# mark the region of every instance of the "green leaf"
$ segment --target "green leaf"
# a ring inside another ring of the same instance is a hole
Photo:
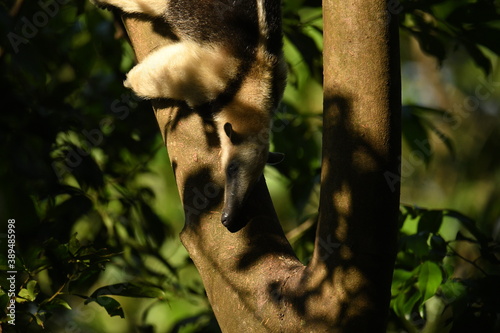
[[[114,299],[110,297],[104,296],[100,296],[98,297],[90,297],[85,300],[84,304],[88,304],[92,302],[95,302],[106,309],[107,313],[112,317],[113,316],[119,316],[124,319],[124,313],[122,308],[119,302]]]
[[[6,292],[4,292],[0,287],[0,309],[5,309],[8,305],[10,301],[10,298]]]
[[[440,296],[446,305],[451,305],[453,310],[453,314],[454,320],[458,320],[467,310],[468,306],[468,296],[469,292],[464,284],[457,280],[447,280],[440,288]]]
[[[75,279],[70,281],[68,288],[68,291],[71,293],[78,290],[88,290],[96,281],[99,277],[101,272],[102,272],[103,268],[101,268],[96,265],[88,268],[84,271]]]
[[[431,250],[431,254],[430,259],[436,262],[440,262],[446,257],[447,253],[447,243],[443,237],[439,235],[433,235],[430,240]]]
[[[427,120],[423,120],[422,123],[427,128],[434,133],[438,137],[440,141],[444,143],[452,157],[454,158],[455,156],[455,150],[453,142],[451,138],[435,126],[434,124]]]
[[[99,296],[95,301],[100,305],[105,308],[107,312],[111,317],[115,316],[119,316],[124,319],[124,313],[122,308],[119,302],[114,299],[110,297],[104,296]]]
[[[489,75],[492,70],[492,65],[491,61],[478,46],[474,41],[470,41],[466,39],[462,39],[461,42],[470,55],[475,64],[484,71],[485,75]]]
[[[407,286],[412,284],[412,278],[414,278],[415,277],[414,272],[408,271],[404,269],[395,269],[393,274],[393,278],[391,288],[391,292],[393,296],[397,295],[399,293],[406,293]]]
[[[448,119],[453,119],[453,115],[447,111],[442,109],[438,109],[424,106],[415,104],[408,104],[403,106],[403,112],[408,113],[419,116],[429,115],[433,115]]]
[[[429,232],[420,232],[416,234],[408,236],[401,238],[404,245],[404,249],[414,253],[417,257],[422,258],[428,255],[430,250],[428,243],[429,236]]]
[[[19,298],[17,300],[18,303],[23,303],[27,301],[31,302],[35,301],[37,294],[38,296],[39,290],[38,285],[36,280],[31,280],[27,283],[26,287],[21,289],[18,294]]]
[[[412,313],[417,303],[421,300],[422,296],[420,290],[413,289],[413,290],[405,293],[401,293],[394,299],[392,303],[392,307],[397,316],[402,318],[411,313]]]
[[[406,269],[395,269],[393,275],[393,282],[402,283],[407,282],[414,274],[413,272],[405,270]]]
[[[403,133],[403,137],[410,148],[411,154],[420,157],[427,165],[430,161],[430,158],[433,153],[432,148],[429,144],[430,140],[429,139],[428,132],[422,122],[421,118],[414,113],[411,106],[403,106],[402,123]]]
[[[82,134],[86,138],[82,138],[82,145],[80,146],[70,142],[65,142],[65,144],[61,150],[61,161],[67,164],[61,168],[65,169],[70,159],[71,167],[70,171],[82,189],[86,192],[90,189],[102,190],[104,186],[104,175],[99,165],[90,153],[92,147],[98,146],[102,143],[104,134],[98,129],[96,128],[89,131],[83,129]]]
[[[143,298],[163,298],[165,294],[163,290],[157,286],[152,284],[144,283],[117,283],[119,284],[110,285],[99,288],[93,292],[90,298],[94,298],[103,295],[112,295],[132,297]]]
[[[448,280],[440,286],[440,295],[444,300],[446,304],[450,304],[456,302],[461,299],[467,295],[467,290],[466,286],[462,283],[456,280]]]
[[[409,145],[412,152],[423,159],[427,165],[433,152],[429,137],[430,132],[434,133],[446,146],[451,155],[455,156],[455,151],[452,139],[439,129],[430,121],[429,117],[433,116],[454,121],[453,115],[446,111],[447,110],[432,108],[413,104],[403,105],[402,111],[403,129],[403,135],[406,141]]]
[[[141,199],[138,204],[141,212],[144,218],[145,230],[148,230],[148,237],[150,237],[152,242],[156,247],[164,241],[166,234],[167,228],[165,224],[147,202],[146,202]]]
[[[419,220],[418,227],[418,232],[428,232],[433,234],[437,233],[441,226],[443,219],[443,211],[439,210],[430,210],[424,212],[421,216]]]
[[[74,233],[71,237],[68,243],[68,248],[69,252],[73,255],[75,255],[81,247],[81,245],[77,237],[77,233]]]
[[[418,280],[418,287],[423,295],[423,302],[435,295],[436,292],[441,284],[443,280],[442,272],[439,266],[435,263],[430,261],[426,261],[420,266],[420,270]]]
[[[456,211],[452,210],[444,210],[442,215],[446,216],[451,217],[455,219],[466,229],[475,237],[482,247],[487,247],[489,239],[482,233],[476,225],[475,221],[464,215]]]
[[[44,328],[44,324],[46,317],[45,319],[45,314],[41,313],[37,313],[34,315],[36,323],[41,327]]]
[[[50,214],[50,218],[56,220],[58,227],[60,225],[62,230],[67,227],[65,224],[70,224],[70,225],[89,212],[93,208],[93,203],[91,199],[85,195],[75,195],[58,205],[52,210]]]
[[[404,317],[404,312],[403,310],[405,302],[405,298],[406,298],[404,293],[399,293],[395,299],[391,301],[391,306],[395,313],[398,317]]]
[[[421,293],[417,291],[416,291],[408,298],[404,304],[402,309],[404,314],[410,314],[414,309],[417,303],[421,301],[422,297]]]
[[[446,49],[443,41],[439,38],[432,34],[434,33],[429,31],[423,32],[414,30],[410,30],[410,31],[418,41],[421,48],[424,52],[437,58],[437,59],[441,65],[446,56]]]
[[[72,309],[70,305],[64,299],[57,297],[56,297],[46,304],[44,306],[45,309],[49,310],[63,308],[70,310]]]

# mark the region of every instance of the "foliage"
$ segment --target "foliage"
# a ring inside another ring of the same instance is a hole
[[[73,313],[78,313],[85,306],[77,299],[84,298],[86,304],[94,303],[102,306],[110,315],[125,316],[121,306],[113,296],[150,297],[162,303],[173,297],[204,297],[203,290],[197,287],[196,277],[178,283],[183,268],[191,265],[186,253],[178,254],[175,267],[164,254],[176,250],[168,242],[175,226],[159,216],[158,209],[152,206],[156,193],[144,179],[155,175],[150,164],[164,148],[149,103],[140,101],[121,86],[125,71],[133,64],[132,51],[126,40],[115,38],[116,28],[109,12],[100,11],[81,0],[65,4],[50,2],[15,2],[1,4],[1,49],[0,58],[1,88],[4,99],[1,114],[1,174],[2,220],[16,219],[16,286],[19,291],[16,298],[17,331],[36,332],[38,327],[51,329],[70,326]],[[6,262],[2,258],[1,293],[2,323],[7,321],[4,310],[9,298],[6,292]],[[89,331],[95,328],[83,317],[78,326]],[[117,268],[115,276],[108,276],[112,267]]]
[[[201,282],[192,263],[174,235],[182,228],[182,212],[163,144],[149,103],[139,100],[122,86],[124,74],[133,64],[133,52],[125,39],[123,28],[110,12],[96,9],[84,0],[22,1],[8,0],[0,3],[0,86],[3,98],[0,116],[0,220],[16,219],[16,329],[21,332],[53,331],[100,332],[111,326],[118,331],[175,332],[218,331]],[[394,277],[391,323],[399,327],[421,327],[428,318],[427,306],[436,298],[444,299],[453,310],[454,327],[476,323],[474,315],[480,313],[481,320],[498,311],[498,303],[491,297],[498,283],[494,244],[468,219],[459,213],[402,206],[401,249]],[[321,146],[322,21],[320,0],[285,0],[284,5],[284,50],[289,66],[289,85],[274,127],[273,149],[286,153],[286,162],[278,166],[279,178],[287,189],[294,218],[283,225],[289,230],[304,221],[292,238],[298,255],[306,262],[312,250],[319,181]],[[497,4],[493,1],[407,0],[394,7],[402,29],[417,38],[423,50],[443,61],[458,44],[465,49],[477,65],[487,73],[491,72],[491,55],[500,53],[496,41],[499,25]],[[427,164],[433,153],[414,144],[436,133],[451,152],[456,152],[452,139],[435,124],[433,116],[449,116],[449,111],[412,103],[403,108],[404,138]],[[465,242],[480,252],[481,264],[471,264],[479,277],[458,279],[450,268],[460,255],[457,247]],[[5,309],[9,301],[5,259],[0,255],[0,319],[3,324],[8,320]],[[445,237],[444,232],[454,220],[460,222],[461,230]],[[4,324],[5,331],[15,328]]]
[[[468,332],[472,330],[478,330],[482,332],[493,332],[495,328],[495,321],[500,311],[500,302],[496,296],[500,290],[500,245],[483,234],[471,219],[455,211],[447,210],[431,210],[402,205],[400,218],[401,224],[400,244],[392,286],[392,298],[391,305],[393,325],[414,332],[425,327],[439,327],[443,330],[451,328],[451,332]]]
[[[18,271],[22,271],[22,281],[19,287],[19,292],[16,298],[18,305],[16,313],[18,325],[25,329],[29,326],[29,322],[34,322],[43,328],[46,320],[55,312],[66,309],[71,310],[71,306],[67,302],[64,295],[80,288],[97,277],[114,254],[105,249],[96,250],[91,246],[82,246],[74,234],[67,244],[62,244],[54,238],[50,238],[42,245],[43,253],[32,253],[30,257],[24,256],[19,258]],[[58,287],[50,297],[38,297],[40,293],[40,273],[48,271],[51,276],[52,284]],[[10,298],[5,290],[0,290],[0,297],[2,308],[6,306]],[[4,282],[7,277],[5,272],[1,277]],[[25,311],[29,307],[33,310]],[[5,268],[2,272],[8,271]],[[4,317],[2,321],[8,319]]]
[[[445,60],[450,44],[454,47],[463,47],[479,67],[488,75],[492,69],[491,60],[484,51],[483,47],[487,48],[496,54],[500,54],[500,47],[497,41],[497,37],[500,33],[499,16],[499,3],[491,0],[479,0],[475,1],[463,0],[458,1],[440,0],[407,0],[402,3],[402,10],[405,14],[400,16],[403,28],[412,34],[418,41],[422,50],[434,56],[441,62]]]

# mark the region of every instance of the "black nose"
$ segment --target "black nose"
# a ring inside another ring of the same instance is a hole
[[[225,227],[229,227],[231,224],[231,222],[229,214],[227,212],[223,212],[221,217],[221,221],[222,223]]]
[[[247,221],[246,219],[241,216],[241,214],[234,215],[236,214],[233,213],[224,211],[221,216],[221,221],[224,226],[232,233],[239,231],[242,228],[246,225]]]

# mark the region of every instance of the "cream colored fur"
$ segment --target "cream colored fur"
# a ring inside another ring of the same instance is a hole
[[[214,99],[227,88],[227,82],[236,75],[240,61],[224,52],[222,48],[203,45],[189,41],[184,41],[163,47],[149,55],[129,72],[125,84],[140,96],[146,98],[168,98],[186,101],[188,105],[193,106],[205,103]]]
[[[93,0],[96,4],[101,5],[109,5],[120,8],[125,12],[132,13],[144,13],[153,16],[162,16],[165,14],[168,4],[168,0]]]

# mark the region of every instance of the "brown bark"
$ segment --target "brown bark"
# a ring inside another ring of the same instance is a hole
[[[398,28],[386,23],[385,0],[370,0],[349,2],[325,0],[325,78],[324,153],[320,217],[315,254],[308,268],[299,262],[285,237],[277,218],[264,180],[258,184],[245,208],[249,221],[246,227],[235,233],[228,232],[220,222],[223,193],[223,175],[220,170],[218,139],[208,115],[173,104],[154,101],[153,106],[171,161],[186,215],[186,223],[180,237],[201,275],[212,307],[223,332],[382,332],[384,328],[395,249],[395,232],[398,204],[398,193],[390,191],[383,175],[386,170],[396,173],[399,150],[399,74],[396,48],[397,36],[388,34]],[[126,16],[124,22],[139,61],[155,48],[170,42],[168,31],[158,31],[161,25],[136,16]]]
[[[325,314],[329,308],[336,312],[336,324],[345,331],[354,332],[383,331],[390,297],[390,285],[395,257],[399,198],[399,183],[387,183],[386,174],[399,175],[400,137],[400,111],[401,107],[398,32],[397,19],[388,20],[387,1],[379,0],[336,1],[324,0],[324,121],[323,154],[319,222],[313,259],[309,267],[313,281],[327,281],[332,284],[331,304],[326,306]]]

